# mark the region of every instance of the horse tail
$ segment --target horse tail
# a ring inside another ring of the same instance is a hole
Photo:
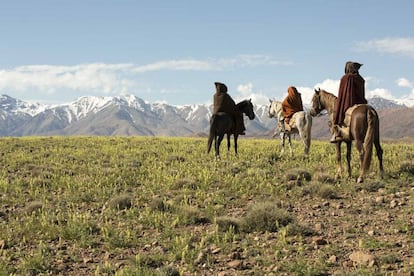
[[[312,123],[312,119],[311,115],[307,112],[305,112],[305,117],[304,115],[305,121],[303,132],[303,138],[306,143],[307,147],[307,151],[309,152],[309,150],[311,142],[311,133]]]
[[[369,107],[367,110],[367,129],[366,134],[364,140],[364,148],[363,165],[363,169],[366,173],[369,170],[372,157],[372,151],[374,140],[376,136],[379,133],[377,133],[378,119],[377,113],[371,108]]]
[[[304,131],[305,129],[304,137],[306,137],[306,139],[310,141],[311,139],[311,133],[312,123],[312,119],[311,115],[307,112],[305,112],[305,118]]]
[[[213,140],[215,138],[216,126],[216,119],[215,121],[216,116],[217,115],[213,114],[210,120],[210,128],[208,141],[207,148],[207,153],[209,153],[210,152]]]

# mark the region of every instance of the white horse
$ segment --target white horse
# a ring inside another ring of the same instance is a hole
[[[282,150],[281,151],[281,155],[285,154],[284,153],[285,140],[287,136],[290,149],[291,156],[293,156],[293,152],[291,140],[291,134],[299,134],[304,144],[304,153],[307,158],[309,156],[309,152],[311,141],[311,136],[312,118],[310,114],[305,111],[301,111],[294,113],[289,123],[290,129],[286,129],[281,125],[284,124],[284,118],[282,110],[282,103],[279,101],[269,99],[270,103],[269,110],[269,117],[271,118],[275,117],[277,120],[279,129],[281,129],[280,134]],[[275,130],[273,137],[275,136],[277,131]]]

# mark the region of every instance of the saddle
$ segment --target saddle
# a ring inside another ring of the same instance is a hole
[[[351,117],[354,110],[358,107],[364,104],[357,104],[355,105],[354,105],[346,110],[345,114],[344,123],[345,127],[349,127],[350,125]]]
[[[289,120],[289,123],[286,123],[286,119],[283,120],[284,124],[284,131],[289,132],[295,127],[296,118],[296,114],[299,112],[295,112]]]
[[[287,122],[286,124],[286,120],[285,123],[285,130],[289,132],[290,132],[293,127],[294,129],[296,118],[296,113],[294,114],[293,115],[290,119],[288,124]]]
[[[347,140],[351,139],[350,134],[350,129],[351,117],[354,110],[358,107],[365,104],[356,104],[346,110],[343,125],[342,124],[339,128],[340,133],[341,132],[343,138]]]

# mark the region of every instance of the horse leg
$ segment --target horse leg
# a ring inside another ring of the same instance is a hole
[[[311,142],[310,137],[305,137],[304,142],[305,147],[304,150],[305,157],[309,157],[310,145]]]
[[[218,157],[217,146],[218,142],[217,139],[218,141],[217,136],[215,133],[214,138],[214,147],[216,159]]]
[[[347,149],[346,147],[346,154],[347,166],[348,178],[351,178],[352,171],[351,166],[351,154],[352,146],[352,142],[347,142],[346,145]]]
[[[361,164],[360,175],[358,179],[358,183],[363,182],[364,178],[370,167],[371,160],[372,156],[372,152],[373,144],[376,144],[376,141],[379,141],[379,127],[378,116],[376,112],[372,109],[367,109],[367,126],[366,133],[364,139],[362,143],[362,150],[361,154],[363,154],[361,157]],[[361,138],[357,140],[362,140]],[[377,152],[378,155],[378,149]]]
[[[384,178],[383,160],[383,151],[380,145],[379,139],[380,138],[376,139],[374,143],[376,150],[377,157],[379,162],[380,176],[382,178]]]
[[[307,135],[303,132],[307,130],[300,130],[299,128],[299,135],[304,145],[304,153],[305,157],[309,157],[310,141],[310,136]]]
[[[382,148],[380,144],[379,131],[379,121],[377,120],[375,125],[373,142],[375,146],[377,158],[378,158],[380,174],[381,179],[382,178],[384,178],[383,159],[383,152]]]
[[[284,153],[285,141],[285,133],[283,132],[280,133],[281,143],[281,155],[280,153],[281,157]]]
[[[227,143],[228,153],[230,150],[231,145],[230,142],[230,134],[227,133]]]
[[[293,151],[291,139],[291,135],[289,134],[288,135],[287,133],[289,146],[290,150],[290,154],[292,158],[293,156]]]
[[[341,154],[341,142],[339,142],[335,144],[336,148],[336,155],[337,167],[337,171],[335,177],[335,179],[337,179],[341,178],[342,174]]]
[[[357,180],[357,183],[362,183],[364,179],[365,173],[364,162],[364,158],[365,152],[363,142],[360,140],[356,140],[356,147],[359,153],[360,165],[360,171],[359,176]]]
[[[238,154],[238,147],[237,142],[238,138],[238,134],[234,134],[234,146],[236,157]]]
[[[217,143],[215,144],[216,148],[216,157],[219,158],[219,151],[220,145],[224,137],[224,134],[220,134],[217,139]]]

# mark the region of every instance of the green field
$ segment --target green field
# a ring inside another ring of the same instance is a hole
[[[326,141],[312,141],[309,159],[303,159],[303,147],[299,141],[294,141],[294,158],[280,157],[279,140],[239,139],[239,156],[227,152],[223,143],[221,160],[216,160],[213,153],[206,154],[207,138],[103,137],[26,137],[0,139],[0,275],[246,275],[407,275],[414,270],[414,149],[413,143],[395,142],[383,143],[386,179],[379,179],[378,164],[375,156],[365,183],[356,185],[359,165],[355,146],[353,150],[353,179],[332,179],[336,170],[335,148]]]

